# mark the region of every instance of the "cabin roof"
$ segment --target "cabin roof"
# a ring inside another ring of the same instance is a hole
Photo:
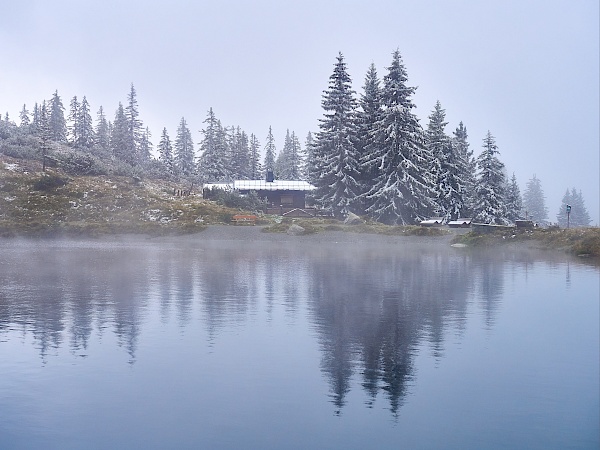
[[[275,180],[272,182],[268,182],[264,180],[235,180],[233,184],[235,189],[244,190],[269,191],[281,190],[302,191],[311,191],[317,189],[307,182],[298,180]]]

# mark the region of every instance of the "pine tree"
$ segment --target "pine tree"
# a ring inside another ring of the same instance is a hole
[[[325,111],[319,125],[320,130],[316,136],[313,155],[316,161],[316,175],[314,181],[316,189],[314,196],[317,203],[339,217],[344,216],[359,206],[357,201],[360,194],[359,175],[359,156],[356,144],[357,133],[356,122],[356,113],[357,103],[354,97],[355,93],[351,87],[351,79],[347,71],[343,56],[340,51],[332,74],[329,79],[329,87],[324,93],[322,99],[322,107]]]
[[[562,227],[586,227],[590,225],[591,219],[587,210],[585,204],[581,191],[577,191],[575,187],[571,191],[567,190],[563,197],[561,206],[557,216],[558,224]],[[571,206],[570,212],[567,216],[567,205]]]
[[[539,224],[546,225],[548,217],[548,210],[545,203],[545,196],[539,179],[538,179],[534,173],[533,177],[528,182],[523,197],[523,205],[525,212],[526,218],[538,222]]]
[[[77,118],[76,122],[77,126],[77,132],[76,130],[77,139],[76,144],[78,148],[88,150],[93,146],[95,138],[94,133],[92,120],[89,105],[85,96],[84,96],[79,106]]]
[[[229,150],[228,167],[232,178],[237,179],[249,179],[250,156],[250,152],[248,144],[248,138],[245,132],[238,127],[232,127],[230,131],[229,144],[228,148]]]
[[[95,143],[98,148],[103,151],[107,151],[110,147],[110,143],[109,124],[105,116],[104,111],[102,106],[100,106],[97,115],[97,120],[95,132]]]
[[[521,218],[523,206],[522,205],[522,199],[519,186],[514,172],[510,181],[507,186],[506,193],[506,197],[505,201],[507,208],[507,217],[508,221],[513,222]]]
[[[433,181],[428,174],[426,164],[432,160],[432,156],[425,147],[422,128],[412,110],[415,106],[410,99],[417,88],[406,86],[407,75],[398,50],[393,53],[392,62],[385,77],[382,92],[383,113],[364,159],[366,166],[370,172],[374,173],[372,186],[364,197],[370,205],[367,209],[367,213],[376,220],[391,224],[408,224],[413,223],[431,214],[435,209],[434,194],[432,190]]]
[[[79,138],[78,134],[79,128],[79,102],[76,95],[71,100],[70,105],[70,109],[68,119],[69,124],[68,127],[68,140],[69,144],[73,145],[77,145]]]
[[[177,132],[174,148],[174,156],[175,164],[179,173],[185,176],[193,175],[194,170],[194,165],[195,159],[192,136],[190,131],[184,118],[182,116]]]
[[[163,129],[160,141],[158,145],[159,161],[164,165],[166,174],[168,177],[175,175],[175,167],[174,163],[173,150],[169,136],[166,128]]]
[[[458,160],[458,164],[462,179],[464,184],[463,189],[463,208],[461,212],[462,217],[473,217],[476,200],[476,196],[475,192],[476,188],[476,162],[473,156],[473,151],[469,149],[468,136],[467,129],[461,121],[453,134],[453,144]]]
[[[507,208],[505,203],[506,193],[506,178],[504,172],[504,165],[498,158],[499,152],[494,138],[488,130],[483,147],[484,149],[477,159],[478,174],[476,191],[477,201],[475,208],[475,221],[483,223],[505,225],[508,223],[507,216]]]
[[[265,171],[275,171],[275,162],[276,148],[271,126],[269,126],[269,131],[266,139],[265,148],[265,155],[263,167]]]
[[[56,142],[63,143],[67,142],[67,128],[62,101],[56,89],[50,101],[50,110],[49,123],[52,140]]]
[[[220,122],[216,117],[211,107],[204,122],[206,126],[202,131],[204,136],[200,144],[201,155],[198,161],[199,170],[201,177],[204,182],[218,182],[227,180],[229,176],[227,168],[225,134]]]
[[[253,180],[257,180],[261,178],[262,174],[262,167],[260,161],[260,144],[257,138],[254,134],[251,134],[249,143],[250,153],[250,157],[249,178]]]
[[[133,164],[135,162],[131,159],[131,155],[127,150],[128,128],[128,124],[122,103],[120,101],[115,116],[110,135],[110,149],[115,157],[129,164]]]

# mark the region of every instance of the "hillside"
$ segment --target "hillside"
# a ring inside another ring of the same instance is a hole
[[[190,187],[159,180],[141,180],[129,177],[105,176],[69,176],[59,169],[49,168],[43,173],[40,162],[34,160],[16,159],[0,154],[0,236],[25,236],[86,235],[121,233],[155,234],[196,232],[211,224],[228,223],[237,210],[226,208],[201,198],[198,193],[183,197],[174,195],[175,191]]]

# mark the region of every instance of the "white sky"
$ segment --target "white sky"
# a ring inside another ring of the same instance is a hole
[[[599,0],[305,0],[202,1],[80,0],[0,0],[0,110],[16,120],[24,102],[31,111],[34,103],[50,98],[56,88],[67,110],[71,96],[86,96],[94,114],[101,104],[112,121],[119,101],[125,103],[131,81],[136,87],[141,118],[151,130],[155,146],[165,126],[173,140],[181,117],[185,117],[196,143],[200,141],[208,108],[212,107],[224,126],[238,125],[249,134],[254,133],[263,145],[270,125],[280,150],[286,130],[295,131],[303,144],[307,131],[317,131],[322,111],[320,103],[339,50],[344,54],[357,94],[361,93],[368,65],[374,62],[382,79],[396,47],[401,51],[411,86],[419,86],[414,99],[423,127],[437,99],[446,111],[450,134],[462,119],[468,130],[471,147],[478,154],[488,128],[495,137],[510,177],[515,172],[523,193],[527,181],[536,173],[545,191],[550,220],[554,222],[566,187],[581,189],[594,225],[600,223],[599,60]]]

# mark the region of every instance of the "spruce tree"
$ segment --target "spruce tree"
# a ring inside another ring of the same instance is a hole
[[[366,75],[363,90],[359,102],[359,109],[357,113],[357,147],[360,158],[359,180],[361,193],[361,201],[360,212],[362,212],[372,205],[373,202],[367,202],[364,195],[373,188],[377,168],[373,166],[370,155],[374,152],[374,143],[375,135],[378,125],[382,118],[383,110],[381,94],[381,84],[374,64],[372,62]]]
[[[115,157],[129,164],[133,165],[134,161],[132,160],[131,155],[127,150],[128,134],[128,124],[122,103],[120,101],[116,112],[110,135],[110,147],[111,151]]]
[[[228,169],[228,152],[226,138],[226,133],[220,122],[216,117],[211,107],[204,122],[206,126],[202,131],[204,137],[200,143],[200,148],[201,154],[198,161],[199,171],[201,178],[204,182],[220,182],[227,181],[230,177],[230,173]]]
[[[270,170],[271,171],[275,171],[275,162],[276,148],[271,126],[270,125],[265,145],[265,155],[263,167],[265,171],[265,173]]]
[[[104,111],[102,106],[100,106],[97,115],[97,120],[95,132],[95,144],[99,149],[103,151],[107,151],[110,147],[110,143],[109,124],[105,116]]]
[[[140,149],[140,145],[142,138],[143,130],[143,126],[139,116],[137,96],[133,83],[131,83],[130,90],[128,97],[128,102],[124,112],[127,119],[127,131],[126,151],[131,155],[129,158],[133,163],[138,162]]]
[[[76,146],[81,149],[88,150],[93,146],[95,140],[92,120],[89,105],[85,96],[84,96],[77,110],[77,118],[76,123],[77,127],[76,136],[77,134]]]
[[[44,100],[41,107],[39,111],[39,122],[38,135],[40,139],[40,147],[42,159],[43,167],[45,170],[46,157],[50,151],[51,132],[49,122],[49,114],[46,106],[46,102]]]
[[[28,130],[30,127],[31,121],[29,117],[29,112],[27,109],[25,104],[24,104],[19,116],[20,120],[20,124],[19,127],[24,130]]]
[[[581,191],[577,192],[576,188],[572,188],[572,190],[567,189],[565,195],[563,196],[562,203],[557,215],[558,224],[562,227],[586,227],[590,225],[591,219],[587,210],[585,204]],[[567,216],[567,205],[570,205],[570,212]]]
[[[52,140],[56,142],[63,143],[67,142],[67,128],[62,101],[56,89],[50,101],[50,108],[49,123]]]
[[[374,173],[372,186],[365,196],[366,201],[370,204],[366,211],[373,219],[390,224],[411,224],[429,215],[435,211],[434,193],[432,189],[433,181],[428,173],[426,164],[432,160],[431,153],[425,148],[422,128],[412,110],[415,106],[410,99],[417,88],[406,86],[407,75],[398,50],[393,53],[392,62],[385,77],[382,92],[383,111],[365,157],[365,163],[368,170]]]
[[[477,166],[479,171],[477,179],[476,193],[475,220],[480,223],[506,225],[508,223],[507,216],[507,209],[505,201],[506,195],[506,178],[504,172],[504,165],[498,158],[499,152],[495,140],[489,130],[482,145],[484,149],[477,159]]]
[[[313,156],[316,161],[316,172],[314,182],[316,189],[314,196],[316,202],[323,208],[332,212],[334,216],[341,217],[346,215],[359,207],[358,198],[360,194],[359,175],[359,156],[356,144],[357,135],[356,120],[356,113],[357,103],[354,97],[355,93],[351,87],[351,79],[347,71],[343,56],[340,51],[333,73],[330,77],[328,89],[324,92],[321,105],[324,110],[324,117],[320,119],[319,130],[316,136],[313,151]]]
[[[153,143],[151,141],[151,132],[147,126],[142,133],[140,142],[139,146],[138,157],[140,163],[145,164],[149,162],[152,158]]]
[[[249,178],[253,180],[259,180],[262,176],[262,167],[260,161],[260,144],[257,138],[254,134],[251,134],[249,142],[250,156]]]
[[[507,209],[507,217],[508,221],[513,223],[522,217],[523,202],[521,196],[520,189],[514,172],[510,181],[507,186],[506,193],[506,199],[505,201]]]
[[[193,175],[195,159],[192,136],[184,118],[182,116],[177,132],[174,148],[174,158],[175,164],[179,173],[185,176]]]
[[[451,138],[446,134],[444,129],[447,124],[445,120],[445,111],[438,100],[430,117],[430,121],[426,133],[426,140],[427,146],[433,157],[430,171],[436,178],[435,191],[436,195],[437,215],[443,217],[447,220],[454,220],[462,216],[466,186],[467,183],[464,178],[464,170],[459,150],[452,142]]]
[[[548,210],[545,203],[545,197],[540,181],[534,173],[532,178],[527,182],[526,189],[523,195],[523,205],[526,218],[539,223],[546,226],[548,217]]]
[[[314,159],[313,154],[314,142],[311,131],[309,131],[306,138],[305,143],[305,150],[304,161],[302,171],[304,181],[312,182],[314,178]]]
[[[165,174],[169,177],[173,176],[176,170],[175,169],[173,153],[173,149],[166,127],[164,127],[162,132],[160,141],[158,145],[159,161],[164,165]]]
[[[78,134],[79,130],[79,107],[80,105],[76,95],[71,100],[70,105],[70,109],[68,119],[69,124],[68,127],[68,140],[69,144],[73,145],[77,145],[79,138]]]
[[[468,136],[467,129],[461,121],[453,134],[453,144],[458,161],[459,168],[464,185],[463,188],[463,208],[461,211],[461,217],[472,218],[476,201],[475,191],[476,181],[476,162],[473,156],[473,151],[469,149]]]

